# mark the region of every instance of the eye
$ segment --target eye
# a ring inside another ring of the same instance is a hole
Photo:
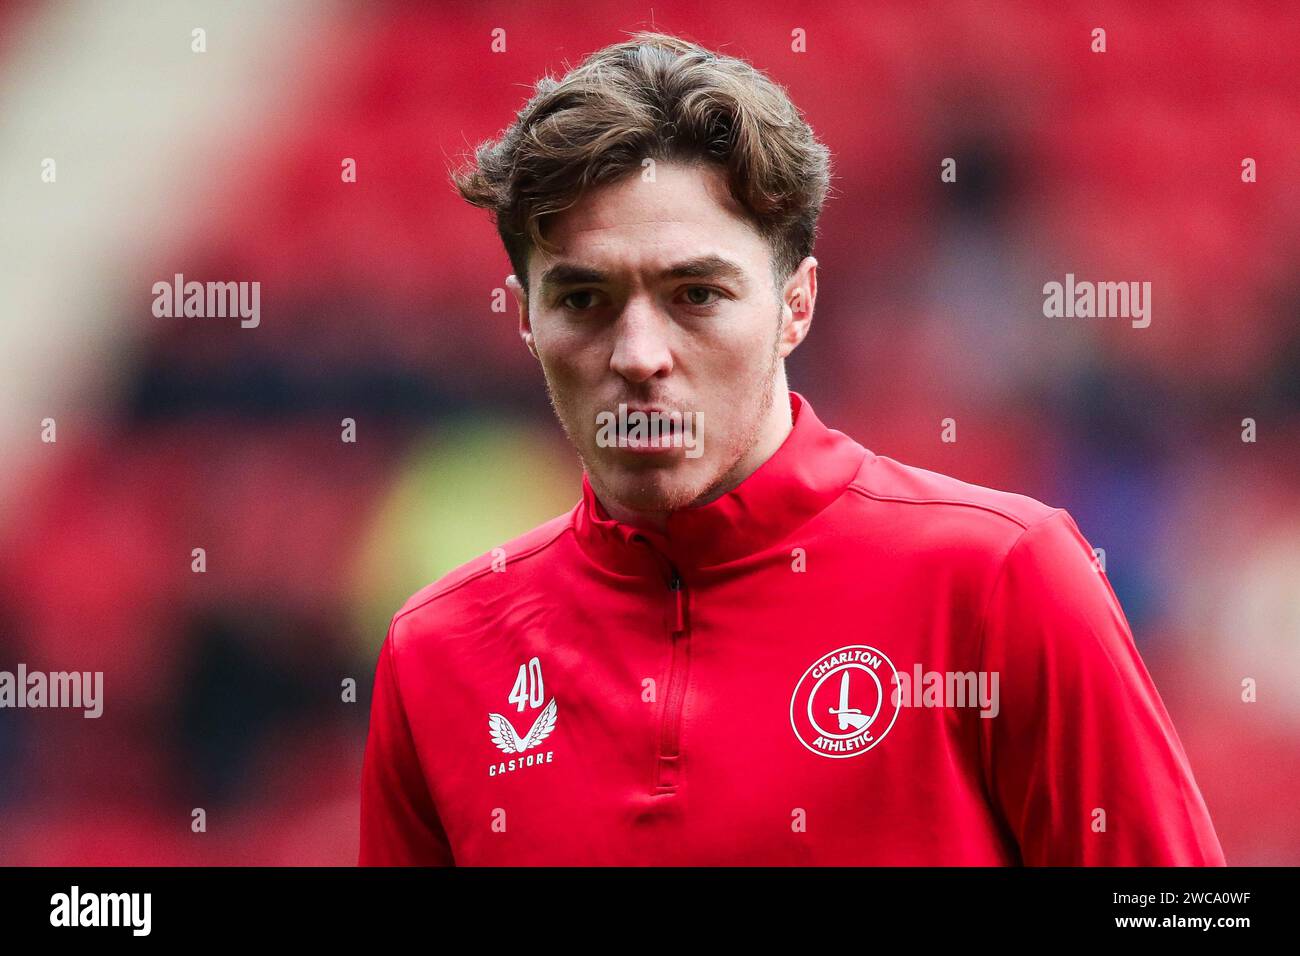
[[[698,307],[706,307],[714,304],[724,295],[721,291],[712,287],[702,286],[688,286],[686,290],[687,304]],[[706,298],[709,296],[717,296],[717,299]],[[702,300],[700,298],[701,294],[706,297]]]
[[[574,311],[585,311],[591,308],[595,303],[594,299],[597,294],[595,290],[587,289],[571,292],[561,297],[558,303],[561,307]],[[588,297],[589,301],[584,304],[571,304],[570,300],[576,297]]]

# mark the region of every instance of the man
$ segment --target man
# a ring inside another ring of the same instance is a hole
[[[468,200],[492,210],[513,267],[522,339],[540,364],[555,411],[585,465],[581,501],[569,512],[459,568],[413,596],[394,617],[378,661],[361,796],[361,864],[902,865],[1079,864],[1222,865],[1224,857],[1175,730],[1136,650],[1121,608],[1070,515],[1029,498],[975,486],[882,457],[822,423],[807,400],[788,389],[783,362],[808,333],[818,288],[812,240],[829,181],[828,155],[779,87],[746,64],[664,35],[638,34],[591,57],[561,81],[545,79],[500,142],[485,144],[456,184]]]

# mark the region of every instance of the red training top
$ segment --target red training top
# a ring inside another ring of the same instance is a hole
[[[573,510],[457,569],[414,595],[395,616],[379,655],[361,789],[361,865],[1223,865],[1224,857],[1180,740],[1136,648],[1120,604],[1070,514],[1024,496],[991,490],[879,456],[819,421],[805,398],[791,392],[794,428],[778,451],[734,490],[706,505],[673,512],[665,535],[611,520],[584,477],[582,499]]]

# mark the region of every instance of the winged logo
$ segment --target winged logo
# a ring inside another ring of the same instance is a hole
[[[489,713],[489,729],[493,743],[502,751],[508,754],[522,753],[541,743],[555,728],[557,716],[557,704],[553,697],[536,719],[527,735],[521,739],[508,719],[499,713]]]

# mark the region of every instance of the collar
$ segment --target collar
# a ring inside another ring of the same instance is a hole
[[[669,564],[686,578],[693,571],[741,559],[785,539],[842,494],[871,452],[846,435],[823,425],[804,396],[790,391],[793,428],[775,453],[731,491],[704,505],[680,509],[668,515],[666,532],[636,527],[612,519],[594,493],[587,474],[583,475],[583,500],[575,507],[573,526],[580,546],[595,562],[618,573],[640,576]]]

